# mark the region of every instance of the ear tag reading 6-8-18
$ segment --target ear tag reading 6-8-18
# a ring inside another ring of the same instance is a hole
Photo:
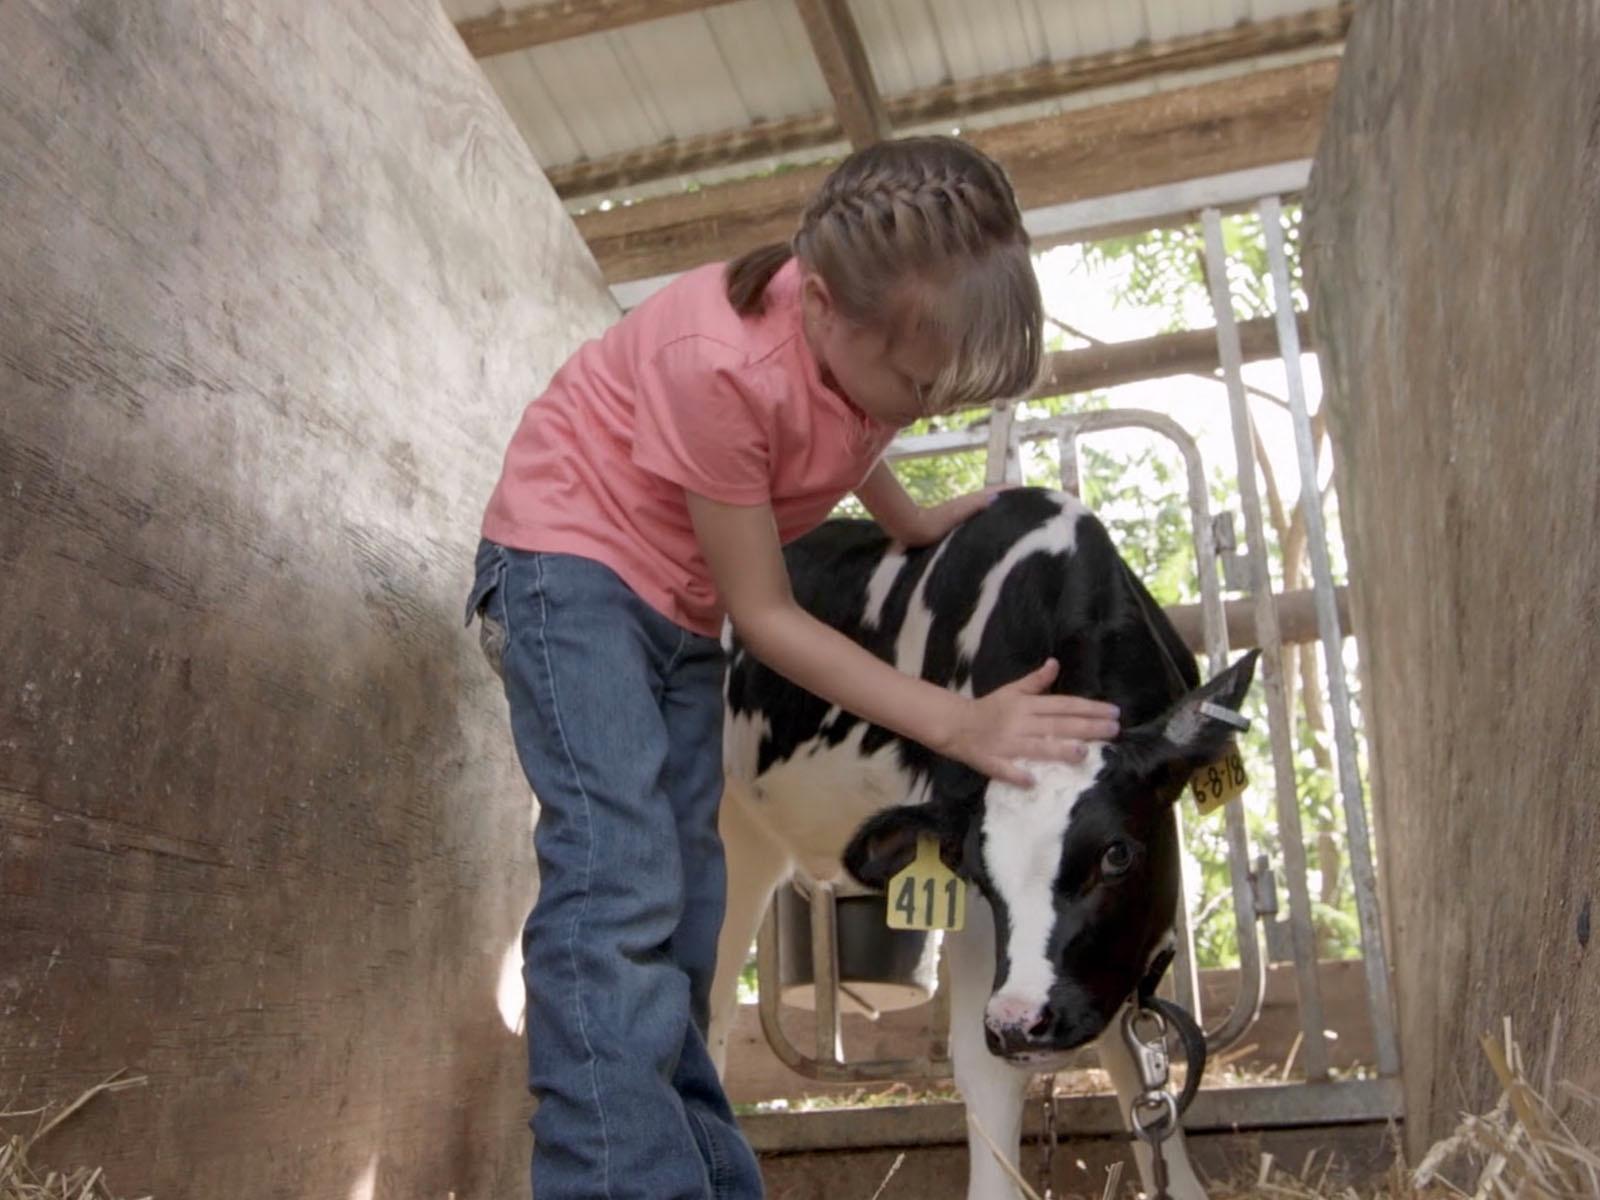
[[[1196,770],[1190,780],[1195,797],[1198,813],[1203,816],[1208,815],[1244,792],[1248,781],[1242,758],[1236,742],[1230,740],[1222,756],[1215,761]]]
[[[928,835],[919,835],[915,859],[890,879],[887,888],[887,926],[896,929],[925,931],[937,929],[959,931],[964,925],[966,901],[966,883],[947,867],[941,859],[938,840]]]

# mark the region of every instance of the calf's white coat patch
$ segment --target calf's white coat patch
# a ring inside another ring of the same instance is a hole
[[[1080,502],[1068,494],[1059,492],[1055,497],[1061,501],[1061,512],[1014,542],[1005,555],[986,575],[981,585],[979,599],[972,616],[958,634],[957,647],[960,654],[969,664],[975,659],[1005,583],[1018,564],[1034,553],[1067,554],[1074,549],[1077,520],[1084,510]]]

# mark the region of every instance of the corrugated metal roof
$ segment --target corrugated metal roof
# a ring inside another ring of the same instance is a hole
[[[833,103],[792,0],[739,0],[733,3],[483,59],[483,69],[546,170],[678,140],[831,110]],[[1176,38],[1326,7],[1326,0],[850,0],[879,91],[889,96]],[[1010,118],[1173,86],[1180,81],[1170,78],[1125,85],[1096,97],[1079,95],[1017,111]],[[443,0],[448,15],[456,21],[496,12],[495,0]],[[791,156],[797,162],[837,149],[824,147]],[[1204,72],[1210,78],[1249,68],[1236,65]],[[661,190],[659,186],[629,189],[629,196]]]

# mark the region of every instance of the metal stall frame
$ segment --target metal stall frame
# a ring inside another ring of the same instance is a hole
[[[1307,407],[1277,197],[1258,202],[1266,237],[1280,347],[1286,370],[1313,577],[1313,590],[1332,708],[1340,789],[1361,933],[1369,1008],[1380,1079],[1330,1081],[1293,760],[1292,727],[1282,668],[1283,647],[1271,585],[1255,458],[1217,208],[1205,208],[1200,215],[1223,381],[1227,390],[1245,532],[1249,598],[1254,606],[1273,760],[1275,805],[1289,893],[1289,920],[1304,1046],[1305,1084],[1229,1090],[1228,1115],[1234,1126],[1384,1119],[1400,1116],[1400,1059],[1365,811],[1327,538],[1315,473],[1315,450]],[[1145,428],[1172,442],[1184,460],[1199,578],[1205,650],[1213,673],[1227,664],[1229,645],[1220,586],[1217,524],[1212,520],[1198,446],[1182,426],[1163,414],[1134,409],[1113,409],[1022,421],[1007,407],[996,409],[985,427],[899,439],[890,450],[892,460],[986,448],[988,482],[1020,481],[1020,446],[1030,441],[1058,440],[1063,487],[1078,491],[1078,437],[1112,429]],[[777,991],[779,944],[775,907],[767,912],[757,942],[759,1017],[764,1034],[779,1060],[799,1074],[828,1083],[948,1078],[951,1065],[939,1046],[922,1057],[846,1062],[841,1054],[834,889],[826,883],[811,886],[811,949],[816,1005],[815,1057],[797,1050],[780,1026]],[[1273,910],[1260,902],[1263,881],[1250,871],[1250,850],[1242,805],[1236,798],[1225,807],[1231,888],[1241,952],[1239,993],[1228,1015],[1205,1031],[1209,1047],[1217,1051],[1237,1041],[1259,1014],[1267,969],[1256,923]],[[1201,1019],[1186,901],[1178,913],[1179,953],[1172,982],[1176,996]],[[1051,1101],[1076,1126],[1104,1097],[1058,1097]],[[934,1001],[948,1004],[941,961],[941,985]],[[918,1120],[938,1122],[938,1115],[926,1113]]]
[[[1229,658],[1228,636],[1216,565],[1217,545],[1200,451],[1191,434],[1166,415],[1140,409],[1115,409],[1004,423],[1004,452],[996,456],[993,419],[987,427],[900,439],[890,451],[891,459],[910,459],[988,448],[991,467],[999,461],[1008,474],[1018,463],[1017,449],[1026,442],[1056,440],[1066,490],[1078,492],[1078,439],[1087,434],[1139,427],[1161,435],[1174,445],[1184,461],[1192,534],[1196,548],[1205,647],[1213,672],[1223,670]],[[777,978],[779,945],[774,908],[770,908],[757,941],[758,1005],[763,1032],[779,1059],[800,1074],[823,1081],[838,1082],[948,1076],[949,1060],[937,1055],[917,1058],[845,1062],[837,1052],[840,1036],[836,965],[837,952],[832,885],[810,881],[813,981],[831,980],[835,986],[816,986],[816,1057],[798,1051],[779,1023],[777,990],[766,982]],[[1239,991],[1225,1019],[1206,1031],[1208,1047],[1214,1054],[1237,1041],[1258,1015],[1264,993],[1266,965],[1257,924],[1261,915],[1255,876],[1249,871],[1250,853],[1242,806],[1237,797],[1225,806],[1231,883],[1241,956]],[[1176,998],[1202,1021],[1186,899],[1179,907],[1173,981]]]

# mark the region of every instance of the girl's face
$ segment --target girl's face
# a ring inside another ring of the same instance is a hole
[[[858,409],[880,422],[899,428],[929,414],[926,398],[948,358],[948,350],[930,333],[913,333],[897,337],[849,321],[840,314],[821,279],[807,271],[802,288],[802,312],[806,340],[821,369],[824,381]]]

